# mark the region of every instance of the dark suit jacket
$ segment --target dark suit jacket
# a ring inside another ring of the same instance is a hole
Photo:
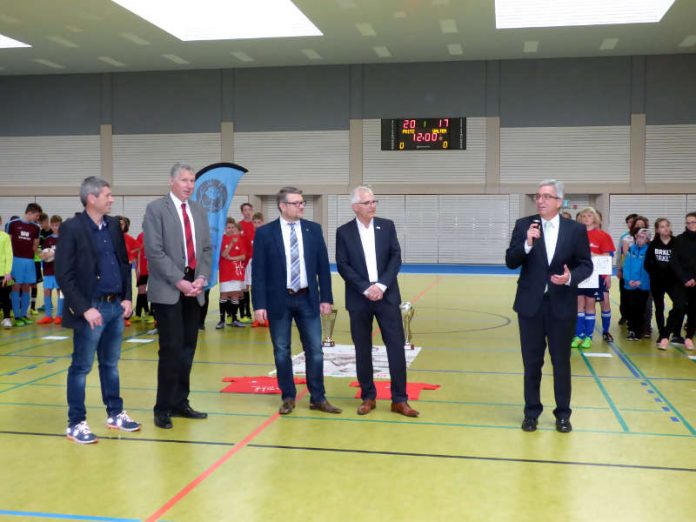
[[[369,279],[365,257],[356,220],[354,219],[338,228],[336,232],[336,260],[338,272],[345,281],[345,301],[347,310],[357,310],[366,306],[371,303],[363,293],[373,283]],[[391,220],[375,217],[373,223],[375,235],[375,243],[378,278],[377,282],[384,284],[387,288],[383,297],[384,302],[399,306],[401,299],[397,278],[401,263],[401,252],[395,227]]]
[[[92,307],[91,301],[99,277],[97,252],[89,222],[91,219],[85,211],[67,220],[61,225],[55,260],[55,273],[57,282],[65,297],[63,320],[62,325],[69,328],[74,326],[82,318],[85,311]],[[119,263],[122,284],[121,299],[130,301],[132,297],[131,268],[118,219],[104,215]]]
[[[287,280],[286,257],[281,228],[280,220],[276,219],[256,230],[252,266],[252,298],[254,309],[266,309],[270,318],[278,317],[285,311],[287,296]],[[311,305],[316,308],[318,315],[320,302],[333,303],[330,268],[327,249],[320,224],[307,220],[300,220],[305,265],[308,282],[308,292]]]
[[[543,235],[537,240],[529,255],[525,253],[524,247],[527,231],[534,219],[541,221],[539,214],[519,219],[515,225],[509,247],[506,252],[506,265],[512,269],[522,267],[513,309],[522,317],[533,317],[541,305],[547,284],[553,315],[556,319],[569,320],[577,317],[577,285],[591,274],[593,270],[586,227],[571,220],[560,217],[558,240],[553,258],[549,266]],[[571,272],[571,285],[557,285],[550,282],[550,277],[555,274],[563,274],[565,264]]]

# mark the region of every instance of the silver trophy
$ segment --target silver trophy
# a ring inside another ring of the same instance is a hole
[[[333,334],[337,315],[337,310],[333,309],[330,313],[326,314],[321,314],[321,322],[322,332],[323,336],[322,347],[334,347],[336,343],[333,338]]]
[[[399,307],[400,309],[402,320],[405,338],[405,349],[409,349],[413,350],[415,346],[412,342],[411,322],[415,312],[415,308],[413,306],[411,302],[403,302]]]

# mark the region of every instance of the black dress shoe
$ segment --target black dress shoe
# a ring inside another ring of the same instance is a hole
[[[173,426],[169,413],[154,413],[154,422],[157,427],[164,429],[171,429]]]
[[[171,416],[176,417],[180,417],[192,419],[205,419],[209,416],[207,413],[194,410],[191,406],[187,404],[186,406],[172,410]]]
[[[533,418],[525,417],[521,426],[522,431],[531,432],[536,431],[538,422],[537,418]]]
[[[556,430],[561,433],[568,433],[572,431],[572,426],[570,420],[567,418],[560,418],[556,420]]]

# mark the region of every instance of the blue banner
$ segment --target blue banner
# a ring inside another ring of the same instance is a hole
[[[229,207],[240,179],[248,170],[241,166],[231,163],[216,163],[201,169],[196,175],[195,187],[191,199],[204,207],[207,211],[213,251],[212,268],[208,288],[217,284],[219,260],[222,237],[224,233]]]

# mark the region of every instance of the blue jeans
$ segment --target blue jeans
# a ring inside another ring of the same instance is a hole
[[[123,317],[123,310],[119,301],[110,303],[93,300],[92,305],[102,314],[102,325],[92,329],[86,320],[82,319],[74,326],[72,363],[68,371],[67,391],[69,427],[86,420],[85,396],[86,378],[91,370],[96,352],[98,359],[102,397],[108,416],[115,415],[123,411],[123,402],[120,396],[120,388],[118,368],[124,324]]]
[[[296,398],[291,355],[291,326],[294,319],[299,332],[305,355],[307,384],[310,394],[310,402],[317,403],[325,400],[325,392],[323,376],[323,359],[321,325],[319,310],[309,305],[309,299],[308,294],[293,296],[288,296],[285,309],[281,315],[269,318],[269,328],[274,350],[274,356],[277,373],[278,383],[281,390],[283,400]]]

